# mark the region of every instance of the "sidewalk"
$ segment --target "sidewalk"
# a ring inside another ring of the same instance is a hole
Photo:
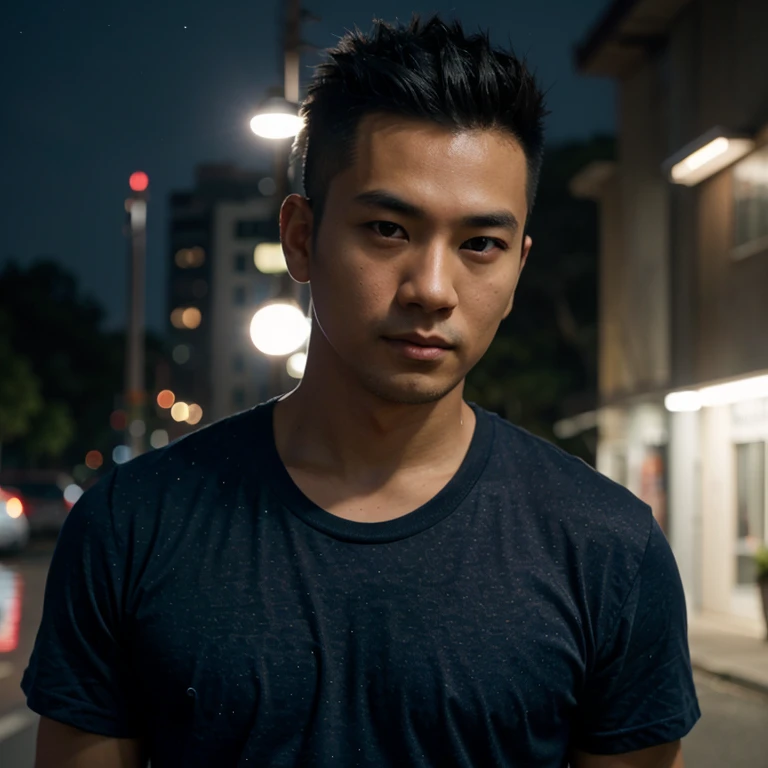
[[[692,666],[697,669],[742,686],[768,695],[768,645],[761,631],[753,626],[727,627],[716,621],[701,617],[691,618],[689,625],[689,641]]]

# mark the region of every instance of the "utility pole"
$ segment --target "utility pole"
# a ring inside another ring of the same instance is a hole
[[[144,453],[146,428],[145,415],[145,298],[146,222],[149,179],[146,173],[139,171],[131,175],[129,183],[132,193],[126,202],[130,243],[128,294],[128,316],[126,343],[125,405],[127,416],[127,428],[126,443],[130,448],[132,458]]]

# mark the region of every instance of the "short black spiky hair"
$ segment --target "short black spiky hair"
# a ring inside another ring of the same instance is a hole
[[[424,22],[416,15],[408,25],[390,24],[377,20],[368,36],[357,30],[347,33],[336,47],[327,51],[328,59],[317,67],[300,112],[306,122],[296,141],[293,152],[302,160],[304,191],[312,203],[317,223],[322,216],[326,194],[332,179],[353,162],[356,132],[361,119],[371,113],[385,113],[426,120],[460,130],[495,128],[507,131],[518,140],[526,156],[528,171],[527,198],[529,212],[533,205],[543,156],[545,107],[543,94],[525,63],[512,53],[493,48],[486,33],[466,35],[460,22],[444,23],[437,15]]]

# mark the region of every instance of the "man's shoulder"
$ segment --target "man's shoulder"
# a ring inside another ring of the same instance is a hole
[[[584,461],[546,440],[495,415],[490,416],[495,422],[496,437],[492,461],[492,478],[507,479],[516,498],[525,497],[543,519],[556,522],[566,532],[587,531],[592,539],[604,539],[608,545],[620,538],[624,544],[633,540],[638,547],[644,548],[649,537],[652,516],[650,508],[626,488],[603,475]]]
[[[122,499],[167,497],[174,494],[187,495],[193,488],[198,495],[206,486],[215,486],[228,478],[242,477],[245,473],[255,471],[257,463],[253,459],[259,454],[259,445],[267,439],[268,420],[264,418],[266,405],[256,407],[217,421],[175,440],[165,447],[149,451],[116,468],[112,482],[114,490]]]

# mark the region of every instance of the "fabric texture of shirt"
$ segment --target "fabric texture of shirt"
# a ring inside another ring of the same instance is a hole
[[[410,514],[383,523],[348,522],[316,506],[297,488],[276,452],[272,427],[272,402],[209,426],[117,468],[81,497],[65,523],[50,567],[41,626],[22,685],[32,711],[98,735],[142,738],[155,768],[170,766],[419,766],[564,768],[570,747],[598,754],[622,753],[681,739],[700,717],[688,653],[684,596],[673,555],[649,508],[621,487],[555,447],[478,408],[475,434],[459,471],[434,498]]]

